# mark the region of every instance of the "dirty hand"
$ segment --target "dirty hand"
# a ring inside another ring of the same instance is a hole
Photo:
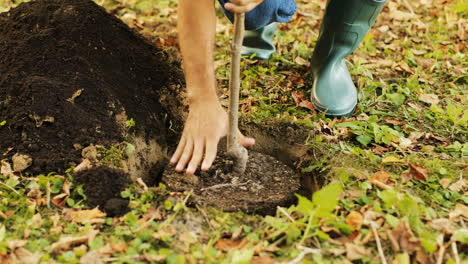
[[[227,3],[224,5],[225,9],[234,13],[246,13],[252,10],[260,4],[266,0],[230,0],[230,3]]]
[[[180,172],[187,168],[187,174],[193,174],[201,163],[201,169],[205,171],[209,169],[215,159],[217,152],[217,146],[220,139],[227,135],[228,127],[228,117],[226,112],[216,99],[209,102],[199,102],[190,104],[189,111],[181,139],[177,148],[170,161],[174,166],[177,162],[176,171]],[[255,139],[243,136],[239,131],[239,143],[245,147],[251,146],[255,144]]]

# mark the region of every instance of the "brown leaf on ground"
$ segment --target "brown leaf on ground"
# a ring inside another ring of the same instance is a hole
[[[364,246],[356,245],[352,243],[346,243],[345,246],[346,252],[346,256],[348,260],[352,261],[356,260],[361,259],[364,257],[368,257],[372,256],[371,254]]]
[[[449,235],[453,234],[457,227],[453,222],[446,218],[438,218],[440,219],[435,219],[429,222],[429,226],[434,229],[438,231],[444,232],[444,233]]]
[[[400,249],[404,252],[410,253],[410,254],[414,252],[420,248],[420,242],[414,235],[414,234],[410,228],[408,222],[405,220],[401,220],[398,226],[391,233],[393,237],[398,244]]]
[[[185,242],[189,244],[193,244],[198,242],[197,238],[189,232],[183,232],[183,233],[179,235],[179,240],[183,242]]]
[[[293,91],[291,94],[297,106],[298,106],[309,109],[310,110],[315,113],[315,109],[313,103],[312,103],[306,99],[304,93],[300,91]]]
[[[16,179],[19,177],[15,175],[11,167],[11,164],[3,160],[1,162],[0,173],[5,176],[9,178],[13,178]]]
[[[452,219],[458,218],[459,216],[463,216],[464,218],[468,218],[468,206],[467,206],[463,204],[457,204],[454,211],[453,209],[453,211],[449,213],[449,218]]]
[[[396,118],[389,118],[385,119],[386,122],[390,124],[397,125],[403,125],[407,123],[406,121],[403,121]]]
[[[388,172],[384,171],[378,171],[371,176],[370,181],[371,184],[376,186],[382,189],[387,189],[385,190],[393,189],[393,187],[389,185],[388,185],[390,177],[390,175]]]
[[[435,61],[434,59],[419,57],[417,57],[416,60],[419,65],[423,68],[425,69],[430,68],[434,65]]]
[[[445,189],[449,186],[452,180],[449,178],[444,178],[440,180],[439,179],[439,184]]]
[[[419,96],[419,100],[428,104],[438,104],[440,100],[439,99],[437,95],[433,94],[420,94]]]
[[[409,165],[410,170],[409,172],[412,177],[417,180],[426,180],[428,177],[428,173],[427,168],[424,167],[418,163],[414,164],[412,163],[407,164]]]
[[[164,229],[160,230],[156,233],[152,234],[152,237],[156,239],[161,239],[167,237],[173,237],[177,232],[175,230],[171,229]]]
[[[363,223],[363,216],[360,212],[356,211],[353,211],[347,215],[345,222],[349,225],[352,226],[355,230],[359,230]]]
[[[167,255],[163,255],[149,254],[144,254],[143,257],[143,259],[149,262],[162,262],[166,260],[167,259]]]
[[[419,264],[427,264],[434,263],[423,249],[418,249],[417,254],[416,252],[415,262]]]
[[[393,66],[392,64],[392,69],[396,71],[412,74],[414,73],[414,71],[406,62],[402,61],[398,63],[395,62]]]
[[[30,155],[16,153],[12,158],[14,172],[21,172],[28,168],[32,165],[33,160]]]
[[[21,247],[22,248],[18,248],[13,251],[8,255],[3,257],[0,254],[0,263],[13,264],[35,264],[39,263],[39,261],[42,255],[38,253],[32,253],[26,249]]]
[[[240,239],[233,240],[235,239],[222,238],[217,241],[215,245],[215,248],[222,251],[227,252],[232,251],[230,250],[240,249],[246,245],[248,241],[247,239],[238,240]]]
[[[456,182],[452,184],[449,187],[448,186],[449,190],[456,192],[460,192],[464,190],[466,185],[466,183],[464,179],[461,179]]]
[[[252,259],[251,264],[275,264],[276,262],[271,257],[267,256],[256,256]]]
[[[104,220],[100,218],[107,216],[106,215],[106,214],[101,211],[96,207],[96,208],[89,210],[85,210],[71,211],[67,213],[66,218],[68,218],[74,222],[79,223],[89,222],[91,223],[102,222],[99,220]],[[98,220],[100,221],[95,221]]]
[[[52,251],[61,250],[65,250],[70,249],[71,246],[79,244],[85,243],[94,239],[94,237],[100,232],[97,230],[91,230],[88,234],[78,237],[62,237],[56,242],[51,245],[51,249]]]
[[[79,264],[103,264],[104,262],[99,254],[96,250],[94,250],[88,252],[80,258]]]
[[[123,241],[119,241],[121,242],[111,243],[110,246],[111,247],[113,251],[118,252],[123,252],[127,251],[128,247],[127,243]]]

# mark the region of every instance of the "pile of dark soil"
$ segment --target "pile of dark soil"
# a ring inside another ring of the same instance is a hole
[[[39,0],[21,5],[7,13],[0,14],[0,115],[2,120],[6,120],[6,125],[0,128],[0,158],[9,158],[16,153],[28,154],[34,160],[28,171],[35,174],[52,171],[60,172],[81,160],[81,149],[91,144],[108,146],[122,141],[128,132],[124,122],[132,117],[136,122],[135,133],[158,138],[159,145],[167,145],[169,139],[174,140],[169,144],[174,144],[177,137],[168,130],[170,120],[177,122],[162,100],[166,98],[177,98],[177,92],[167,87],[176,86],[182,80],[178,63],[174,62],[161,50],[147,42],[123,23],[90,0]]]
[[[130,183],[130,176],[122,171],[120,170],[102,166],[77,173],[74,178],[74,185],[82,185],[87,198],[87,202],[88,206],[93,207],[99,206],[99,208],[107,213],[107,215],[111,217],[116,216],[120,216],[128,212],[128,200],[122,199],[120,198],[120,194]]]
[[[240,175],[232,172],[233,162],[231,158],[227,157],[225,153],[219,153],[213,165],[208,171],[204,172],[199,170],[193,176],[175,172],[173,166],[168,166],[163,174],[162,180],[171,190],[182,191],[186,191],[193,190],[190,201],[193,203],[216,207],[228,211],[234,211],[241,210],[249,213],[270,214],[275,212],[277,206],[288,206],[295,201],[294,193],[299,191],[300,187],[300,176],[294,172],[294,170],[270,156],[256,152],[250,151],[246,170],[244,174]]]

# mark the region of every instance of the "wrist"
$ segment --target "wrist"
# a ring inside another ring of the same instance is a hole
[[[192,93],[189,92],[187,98],[187,102],[189,106],[192,106],[202,104],[220,104],[219,99],[216,93],[217,92],[212,92],[200,94]]]

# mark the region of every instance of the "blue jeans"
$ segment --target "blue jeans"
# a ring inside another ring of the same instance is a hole
[[[247,13],[245,17],[245,30],[256,30],[262,28],[267,25],[274,22],[288,22],[297,10],[296,4],[294,0],[266,0],[254,9]],[[224,4],[230,1],[228,0],[218,0],[222,7],[224,12],[230,21],[233,22],[234,18],[234,14],[231,12],[224,9]]]

